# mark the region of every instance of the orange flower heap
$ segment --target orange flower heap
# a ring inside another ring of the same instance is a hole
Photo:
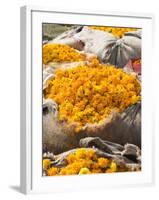
[[[74,152],[68,155],[66,159],[67,163],[67,165],[63,167],[59,168],[55,167],[52,167],[46,170],[46,172],[48,176],[61,175],[73,175],[77,174],[81,175],[83,174],[102,173],[115,172],[119,171],[117,167],[117,164],[111,159],[106,158],[102,157],[98,158],[94,149],[81,148],[79,149],[78,149]]]
[[[43,62],[44,64],[48,64],[50,62],[69,62],[82,61],[84,60],[84,56],[82,55],[74,49],[67,45],[61,44],[51,44],[51,43],[43,46]]]
[[[126,32],[135,31],[138,29],[136,28],[129,28],[115,27],[100,26],[91,26],[92,29],[104,31],[111,33],[115,36],[121,38]]]
[[[136,103],[140,100],[140,96],[141,88],[140,83],[135,76],[126,73],[120,69],[118,69],[113,66],[109,66],[101,64],[96,60],[88,66],[78,66],[78,67],[65,70],[57,70],[53,79],[48,81],[48,85],[44,92],[45,98],[49,98],[54,100],[59,106],[59,112],[58,116],[60,121],[65,121],[70,124],[76,121],[77,127],[81,128],[88,123],[91,124],[102,123],[104,119],[108,117],[111,113],[114,110],[118,112],[122,112],[126,108],[131,105]]]

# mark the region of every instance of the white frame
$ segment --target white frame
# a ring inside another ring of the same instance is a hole
[[[152,78],[151,71],[152,57],[152,36],[153,16],[149,14],[123,13],[100,11],[83,11],[77,10],[67,12],[65,9],[55,9],[25,6],[21,8],[21,192],[25,193],[48,192],[72,191],[94,189],[105,189],[106,187],[119,186],[137,186],[146,184],[147,185],[154,183],[153,155],[154,149],[153,141],[154,129],[152,107],[153,102],[152,95]],[[73,176],[49,177],[42,177],[42,163],[41,158],[42,152],[42,127],[42,114],[41,110],[42,100],[42,76],[41,57],[42,53],[41,49],[42,42],[40,42],[42,38],[41,23],[44,22],[69,24],[76,24],[95,25],[112,25],[143,28],[142,43],[142,114],[142,172],[119,173],[103,175]]]

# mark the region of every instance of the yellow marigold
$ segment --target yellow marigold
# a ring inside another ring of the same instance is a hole
[[[119,27],[115,27],[101,26],[91,26],[90,28],[97,30],[104,31],[111,33],[115,36],[121,38],[126,32],[135,31],[138,29],[136,28],[129,28]]]
[[[141,90],[141,86],[139,81],[137,80],[135,76],[125,73],[122,69],[118,69],[113,66],[104,65],[96,62],[92,61],[91,65],[80,66],[73,68],[65,70],[60,69],[55,72],[55,77],[48,81],[48,86],[44,92],[44,97],[52,99],[59,105],[58,119],[62,121],[66,121],[68,124],[76,122],[77,126],[76,131],[80,131],[83,126],[88,123],[91,124],[102,123],[105,118],[109,117],[112,111],[121,112],[126,108],[131,105],[137,103],[141,98],[140,94]]]
[[[106,168],[110,161],[108,160],[110,159],[104,158],[98,158],[98,163],[99,167],[104,168]]]
[[[72,169],[62,168],[60,171],[59,175],[73,175],[77,174],[76,171],[75,171]]]
[[[87,152],[87,158],[92,160],[95,161],[97,160],[97,156],[94,150],[92,149],[88,149]]]
[[[75,156],[79,159],[85,159],[87,156],[87,152],[84,148],[80,148],[82,149],[78,149],[75,153]]]
[[[50,167],[51,161],[50,159],[43,159],[43,169],[46,170]]]
[[[96,160],[97,158],[95,152],[93,149],[88,149],[86,150],[85,148],[81,148],[79,149],[75,152],[68,155],[66,159],[68,160],[66,161],[70,164],[73,163],[73,162],[78,160],[80,159],[91,160],[89,159]]]
[[[116,172],[117,170],[117,163],[116,165],[115,161],[112,161],[110,165],[110,168],[112,172]]]
[[[74,49],[67,45],[61,44],[45,44],[43,47],[43,54],[42,52],[43,58],[43,62],[44,64],[48,64],[50,62],[68,62],[83,61],[85,56],[79,53]]]
[[[78,174],[80,170],[80,166],[78,162],[76,162],[76,163],[68,165],[67,166],[60,169],[59,175],[77,175]]]
[[[55,167],[52,167],[48,169],[47,172],[48,177],[49,176],[53,176],[58,174],[59,169]]]
[[[75,154],[71,153],[73,154],[69,154],[66,159],[69,164],[73,163],[76,159],[76,158]]]
[[[89,169],[87,168],[81,168],[79,174],[79,175],[86,174],[90,174],[91,173]]]

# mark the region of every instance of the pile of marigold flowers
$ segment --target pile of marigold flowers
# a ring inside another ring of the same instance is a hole
[[[89,65],[81,66],[74,68],[66,69],[68,70],[58,69],[55,73],[55,77],[47,82],[47,87],[44,92],[44,97],[49,98],[53,100],[58,104],[59,108],[58,117],[60,121],[66,121],[68,124],[76,122],[77,126],[79,131],[84,125],[89,124],[102,123],[104,119],[105,119],[111,115],[112,111],[118,112],[122,112],[126,108],[131,105],[137,103],[141,98],[140,94],[141,90],[140,82],[136,78],[134,75],[127,74],[123,70],[115,68],[114,66],[109,66],[101,64],[96,60]]]
[[[92,29],[104,31],[111,33],[115,36],[120,38],[127,32],[131,31],[135,31],[138,29],[136,28],[124,28],[120,27],[122,28],[118,27],[114,27],[100,26],[91,26]]]
[[[43,46],[43,62],[44,64],[48,64],[50,62],[70,62],[83,61],[84,59],[84,55],[83,55],[78,52],[73,48],[67,45],[63,44],[51,44],[51,43]]]
[[[49,159],[43,159],[43,168],[46,172],[47,177],[48,176],[61,175],[70,175],[83,174],[102,173],[109,173],[121,171],[126,171],[126,168],[122,168],[122,169],[118,167],[115,161],[109,158],[99,157],[97,156],[95,151],[94,149],[80,148],[81,149],[77,149],[74,153],[71,153],[66,157],[67,165],[63,167],[55,167],[51,166],[51,160]]]

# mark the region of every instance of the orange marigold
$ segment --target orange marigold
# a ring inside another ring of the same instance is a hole
[[[83,61],[85,59],[84,55],[79,53],[78,51],[67,45],[63,44],[56,44],[48,43],[43,46],[43,62],[44,64],[48,64],[50,62],[68,62]]]
[[[127,32],[139,30],[136,28],[129,28],[119,27],[115,27],[101,26],[91,26],[90,28],[97,30],[104,31],[111,33],[115,36],[120,38]]]

